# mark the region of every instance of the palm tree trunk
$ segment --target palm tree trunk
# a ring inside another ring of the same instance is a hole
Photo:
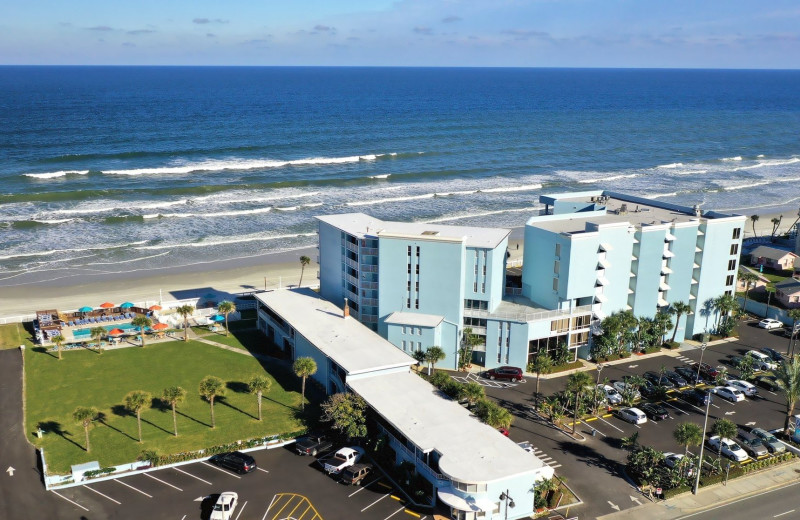
[[[140,444],[142,441],[141,418],[140,413],[141,415],[141,413],[140,409],[139,411],[138,409],[136,413],[137,415],[138,435]]]
[[[539,394],[540,386],[539,387],[540,381],[540,374],[538,371],[537,374],[536,387],[535,406],[535,410],[538,411]]]
[[[62,352],[61,345],[59,344],[57,344],[58,358],[60,361],[62,358]]]
[[[304,396],[306,380],[306,376],[303,376],[302,380],[301,395],[301,410],[304,410],[304,400],[305,400]]]
[[[261,421],[262,419],[262,393],[258,392],[257,396],[258,404],[258,420]]]
[[[185,318],[184,325],[184,341],[187,342],[188,340],[188,318]],[[213,409],[213,404],[212,407]]]
[[[670,343],[674,343],[676,338],[677,331],[679,326],[681,315],[679,312],[676,316],[676,321],[675,326],[673,331],[673,335]]]
[[[302,281],[304,273],[304,265],[302,265],[301,268],[301,275],[300,280],[298,284],[298,287],[301,287],[302,285]]]
[[[229,334],[228,323],[228,315],[226,312],[225,317],[225,324],[226,332],[226,336],[227,338]]]
[[[141,334],[142,348],[146,347],[145,346],[145,334],[144,327],[142,327]]]
[[[784,432],[787,437],[790,435],[790,431],[791,419],[793,415],[795,404],[794,406],[794,402],[787,402],[787,413],[785,421]]]
[[[574,435],[576,429],[576,425],[578,421],[578,413],[579,395],[581,395],[577,392],[576,391],[575,398],[574,412],[573,415],[574,419],[572,425],[572,434]]]
[[[749,291],[750,283],[746,281],[746,285],[745,296],[744,305],[743,309],[746,314],[747,311],[747,304],[749,295]]]
[[[174,434],[177,438],[178,435],[177,426],[177,419],[175,403],[172,403],[173,427],[174,425]]]
[[[212,425],[212,429],[215,429],[215,425],[214,406],[214,401],[213,396],[210,400],[211,419]]]
[[[89,433],[88,425],[84,425],[85,434],[86,448],[86,453],[90,452],[90,448]],[[787,421],[788,423],[788,419],[787,417]]]

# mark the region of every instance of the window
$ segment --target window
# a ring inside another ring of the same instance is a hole
[[[730,250],[730,254],[733,255],[737,255],[739,246],[738,244],[732,244]]]
[[[576,329],[585,328],[589,327],[591,322],[591,315],[587,314],[588,315],[583,315],[572,318],[572,323],[571,325],[572,329]]]
[[[422,334],[422,330],[421,328],[417,328],[417,335],[421,335]]]
[[[484,281],[481,285],[482,285],[481,292],[484,293],[486,292],[486,285]]]
[[[583,345],[588,343],[588,339],[589,333],[588,331],[578,333],[574,333],[570,335],[570,346]]]
[[[730,290],[726,290],[725,293],[725,295],[731,296],[732,295],[732,291]]]
[[[411,264],[409,263],[407,267],[407,273],[410,274],[411,272]]]
[[[419,258],[420,256],[420,248],[418,245],[416,248],[416,257]]]
[[[740,238],[741,234],[741,228],[734,228],[733,231],[732,235],[732,239],[736,240]]]
[[[551,323],[551,332],[564,332],[569,330],[569,326],[570,320],[569,318],[562,318],[564,319],[553,320]]]
[[[401,328],[401,333],[405,335],[406,333],[406,326],[403,325]]]
[[[487,268],[485,264],[483,266],[483,276],[486,276],[487,270]]]
[[[407,298],[406,303],[406,307],[409,308],[410,308],[411,303],[410,298]]]
[[[415,308],[418,309],[419,309],[419,299],[417,299],[419,298],[415,299]]]
[[[407,256],[410,257],[411,257],[411,246],[409,246],[411,245],[407,246]]]
[[[404,339],[402,342],[402,350],[405,351],[407,350],[406,343],[406,342]]]
[[[560,243],[556,243],[555,246],[555,256],[560,257],[561,255],[561,245]]]
[[[736,260],[734,259],[728,261],[728,271],[731,271],[736,269]]]
[[[419,292],[419,281],[416,281],[415,284],[415,291],[418,292]]]
[[[733,285],[734,281],[734,275],[728,275],[726,279],[726,286],[730,286]]]
[[[559,274],[560,270],[560,261],[556,260],[555,262],[554,260],[554,266],[553,271],[555,274]]]
[[[419,275],[420,271],[420,266],[418,263],[416,266],[416,274]]]
[[[552,287],[553,287],[553,291],[557,292],[559,287],[559,282],[558,278],[553,278],[553,282]]]
[[[473,292],[477,293],[478,287],[478,283],[476,280],[473,285]]]
[[[421,351],[422,350],[422,346],[421,342],[417,342],[417,350]]]
[[[407,291],[410,291],[411,289],[411,282],[409,279],[407,282]]]

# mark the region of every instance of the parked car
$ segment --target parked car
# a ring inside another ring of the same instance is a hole
[[[500,433],[504,436],[509,437],[510,433],[508,429],[503,427],[501,427],[497,429],[499,433]]]
[[[614,412],[618,417],[627,422],[634,424],[642,424],[647,422],[647,417],[643,411],[637,408],[632,407],[630,408],[625,408],[619,409]]]
[[[333,448],[333,442],[323,435],[317,434],[309,434],[298,439],[295,443],[295,451],[301,455],[309,455],[315,457],[319,454],[328,451]]]
[[[233,513],[238,503],[238,494],[234,492],[224,492],[221,493],[210,514],[210,520],[229,520],[233,517]]]
[[[652,403],[646,403],[638,407],[644,412],[648,419],[655,420],[663,420],[668,418],[669,414],[665,407],[658,404]]]
[[[695,368],[687,367],[676,367],[675,372],[684,378],[688,383],[693,384],[698,384],[704,382],[703,378],[698,375],[696,367]]]
[[[720,373],[718,369],[714,367],[712,367],[706,363],[693,363],[689,366],[692,366],[696,371],[699,367],[700,375],[707,380],[714,380]]]
[[[531,454],[535,454],[535,447],[528,441],[523,441],[518,443],[519,446],[527,452]]]
[[[783,355],[777,351],[769,347],[765,347],[759,350],[769,357],[773,361],[776,363],[780,363],[784,361]],[[790,331],[792,329],[786,329]]]
[[[503,366],[495,368],[489,370],[484,373],[484,377],[493,380],[502,380],[520,382],[523,380],[524,374],[521,368],[509,366]]]
[[[601,394],[608,403],[612,405],[616,405],[621,404],[623,399],[621,394],[613,387],[609,385],[599,384],[598,383],[597,387]]]
[[[319,460],[322,463],[324,471],[329,474],[338,474],[344,469],[357,463],[364,454],[364,449],[360,447],[346,447],[340,449],[334,454]]]
[[[677,467],[681,464],[685,457],[683,454],[679,454],[670,452],[666,452],[664,455],[664,461],[667,466],[671,468]],[[693,476],[694,470],[694,465],[693,461],[689,459],[686,463],[686,476],[689,477]]]
[[[721,454],[737,462],[742,462],[748,459],[749,457],[745,451],[734,441],[726,438],[720,438],[720,436],[713,436],[708,439],[707,445],[712,449],[719,452],[721,446]]]
[[[750,433],[758,437],[762,442],[769,452],[774,454],[786,452],[786,445],[780,442],[772,433],[760,428],[755,428],[750,431]]]
[[[664,374],[670,382],[672,382],[675,387],[679,388],[687,386],[689,383],[687,379],[675,371],[668,371],[670,370],[664,372]]]
[[[219,466],[241,474],[248,473],[255,470],[257,466],[255,459],[250,455],[236,451],[236,452],[223,453],[212,456],[209,460],[212,463]]]
[[[725,385],[736,389],[740,391],[747,397],[754,397],[757,395],[757,391],[756,387],[752,384],[748,382],[743,380],[732,379],[725,381]]]
[[[745,400],[745,395],[741,391],[729,386],[717,386],[711,390],[714,394],[718,395],[722,398],[734,403]]]
[[[635,389],[632,385],[630,386],[626,383],[622,381],[616,381],[612,383],[612,387],[618,391],[624,398],[626,392],[632,392],[633,398],[634,400],[642,398],[639,391]]]
[[[777,383],[777,379],[773,376],[763,375],[755,378],[755,385],[765,389],[772,392],[775,392],[781,390]]]
[[[365,464],[356,464],[344,469],[341,473],[340,482],[347,485],[359,485],[363,479],[371,473],[373,468],[371,464]]]
[[[698,406],[706,406],[709,402],[713,402],[712,395],[706,390],[694,388],[683,391],[679,395],[680,398],[685,401]]]
[[[784,336],[790,338],[794,336],[800,336],[800,323],[799,323],[792,329],[791,327],[787,327],[784,332]]]
[[[745,355],[753,358],[754,363],[753,364],[754,368],[764,371],[769,370],[773,370],[778,366],[770,357],[763,353],[758,351],[752,350],[748,350]]]
[[[734,355],[730,355],[722,361],[724,363],[736,369],[740,369],[744,360],[743,356]]]
[[[658,373],[653,371],[648,371],[643,374],[643,378],[648,381],[655,385],[664,387],[668,389],[674,388],[675,385],[664,375]]]
[[[759,437],[749,432],[744,431],[740,429],[738,432],[737,439],[740,445],[751,457],[756,458],[767,455],[768,451]]]
[[[777,320],[773,319],[762,319],[758,324],[759,327],[767,330],[778,329],[783,327],[783,323]]]
[[[658,386],[654,384],[649,381],[645,380],[644,384],[639,387],[639,391],[642,396],[648,399],[661,399],[666,396],[667,388],[662,386]]]

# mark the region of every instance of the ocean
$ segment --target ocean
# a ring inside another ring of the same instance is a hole
[[[539,194],[576,190],[611,189],[709,209],[763,213],[800,206],[800,71],[546,69],[137,67],[0,67],[0,286],[73,275],[138,271],[257,256],[316,245],[314,215],[362,211],[378,218],[471,225],[519,227],[538,209]]]

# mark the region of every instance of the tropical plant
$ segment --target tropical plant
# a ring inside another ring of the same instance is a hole
[[[659,346],[665,342],[664,336],[666,336],[667,332],[674,329],[675,327],[672,322],[670,311],[665,310],[657,312],[654,319],[659,340],[657,346]]]
[[[689,448],[692,446],[698,446],[704,441],[704,433],[701,427],[695,423],[691,422],[683,422],[677,426],[673,432],[673,437],[677,443],[685,447],[685,451],[684,455],[688,455]]]
[[[73,412],[72,416],[75,421],[83,426],[85,433],[86,448],[85,446],[86,453],[90,451],[89,428],[94,420],[98,419],[99,411],[94,407],[77,407]]]
[[[783,214],[782,216],[782,214],[777,217],[771,219],[771,223],[773,224],[773,227],[771,235],[771,241],[774,242],[775,240],[775,236],[777,232],[782,221]]]
[[[725,294],[718,297],[713,300],[713,306],[717,313],[717,331],[724,336],[729,336],[735,326],[735,318],[731,316],[731,313],[739,307],[733,295]]]
[[[528,369],[536,374],[535,407],[538,411],[538,404],[540,393],[540,376],[543,374],[548,374],[552,372],[553,368],[553,360],[544,352],[539,351],[534,357],[533,360]]]
[[[744,303],[743,308],[746,312],[749,295],[749,291],[751,288],[759,279],[758,275],[747,269],[743,269],[739,276],[739,280],[744,283],[745,295]]]
[[[296,376],[302,378],[301,397],[301,410],[304,410],[306,380],[309,376],[314,375],[317,371],[317,365],[314,359],[310,357],[298,357],[293,364],[293,370]]]
[[[329,397],[326,401],[322,403],[322,421],[331,423],[331,427],[335,430],[340,432],[350,439],[358,439],[366,437],[367,433],[366,418],[366,413],[367,405],[363,398],[356,394],[352,393],[337,393]]]
[[[139,442],[142,443],[141,418],[141,411],[145,408],[151,406],[152,402],[152,396],[150,393],[140,390],[136,390],[127,394],[124,399],[124,406],[129,411],[135,413],[137,420]]]
[[[483,386],[475,382],[471,382],[464,385],[463,396],[467,401],[470,406],[474,405],[476,403],[481,399],[485,398],[485,391]]]
[[[236,311],[236,307],[234,303],[230,301],[222,301],[218,306],[218,312],[224,315],[225,319],[225,323],[226,335],[227,337],[229,335],[228,322],[229,313],[230,314]]]
[[[555,395],[546,398],[542,403],[542,411],[547,414],[553,424],[558,425],[565,415],[565,412],[563,404],[559,398]]]
[[[97,352],[103,352],[102,345],[102,338],[107,335],[108,331],[104,327],[98,326],[90,329],[90,335],[92,340],[96,342],[96,348]]]
[[[186,392],[181,386],[173,386],[164,389],[162,393],[162,400],[170,404],[172,411],[173,419],[174,435],[178,437],[177,422],[177,415],[176,410],[177,404],[183,401],[186,396]]]
[[[712,435],[716,435],[723,439],[733,439],[736,437],[738,430],[738,426],[730,420],[722,418],[715,421],[711,429]],[[722,443],[721,441],[718,446],[718,458],[721,457]]]
[[[211,428],[215,429],[214,402],[216,397],[225,395],[225,383],[219,378],[215,376],[207,376],[202,379],[199,385],[199,392],[201,396],[209,402],[211,415]]]
[[[459,350],[459,368],[462,369],[469,366],[472,360],[472,353],[475,346],[482,344],[484,340],[480,336],[473,334],[472,327],[466,327],[463,332],[462,345]]]
[[[58,359],[61,360],[62,358],[62,346],[66,341],[65,337],[60,334],[58,334],[50,338],[51,342],[56,345],[58,355]]]
[[[477,402],[474,412],[479,419],[493,428],[508,428],[513,421],[513,417],[509,411],[503,407],[488,399],[482,399]]]
[[[636,400],[636,395],[640,388],[646,384],[646,382],[643,377],[636,375],[631,375],[625,381],[625,385],[622,392],[620,393],[626,406],[632,406],[634,401]]]
[[[774,372],[777,385],[782,389],[786,399],[786,415],[784,427],[784,431],[787,436],[790,434],[790,429],[791,421],[796,403],[800,397],[800,357],[796,355],[780,364]]]
[[[637,477],[643,483],[652,483],[658,473],[661,462],[664,458],[663,453],[650,447],[644,446],[630,451],[628,455],[628,462],[627,466],[629,473]]]
[[[254,374],[248,382],[248,388],[251,394],[255,394],[257,398],[258,414],[258,420],[262,421],[262,397],[264,393],[269,393],[273,381],[262,374]]]
[[[794,353],[792,347],[798,333],[798,324],[800,321],[800,308],[796,308],[788,311],[787,316],[793,320],[791,329],[789,342],[787,345],[787,355],[793,355]]]
[[[566,391],[575,394],[575,402],[572,427],[572,433],[573,435],[579,418],[578,415],[578,406],[581,394],[585,391],[588,386],[592,384],[592,377],[586,372],[581,371],[569,375],[566,384]]]
[[[420,350],[416,350],[412,353],[412,357],[416,360],[418,366],[422,364],[425,360],[426,355],[425,351]]]
[[[195,309],[192,305],[183,305],[176,308],[176,312],[183,317],[184,323],[184,342],[188,341],[189,317],[194,313]]]
[[[428,375],[430,375],[434,368],[436,363],[446,358],[446,354],[442,348],[438,346],[432,346],[425,350],[425,360],[429,365]]]
[[[131,321],[132,325],[139,328],[141,335],[142,347],[145,348],[145,329],[151,327],[153,323],[151,318],[143,315],[138,315]]]
[[[687,315],[691,313],[691,306],[683,301],[677,301],[671,305],[669,310],[670,314],[675,315],[675,324],[673,329],[673,333],[671,341],[675,343],[676,335],[678,330],[681,317],[685,314]]]
[[[622,437],[620,440],[620,444],[622,448],[630,452],[636,450],[639,446],[638,440],[639,434],[638,430],[627,437]]]
[[[753,378],[755,372],[754,359],[750,356],[743,356],[737,367],[740,373],[739,378],[745,380],[749,380]]]
[[[311,260],[308,256],[302,255],[304,256],[300,256],[301,271],[301,275],[300,280],[298,284],[298,286],[302,286],[302,280],[304,272],[305,267],[309,265],[311,261]]]
[[[755,214],[750,216],[750,221],[751,219],[753,232],[754,237],[757,237],[756,228],[755,229],[756,223],[760,217]]]

